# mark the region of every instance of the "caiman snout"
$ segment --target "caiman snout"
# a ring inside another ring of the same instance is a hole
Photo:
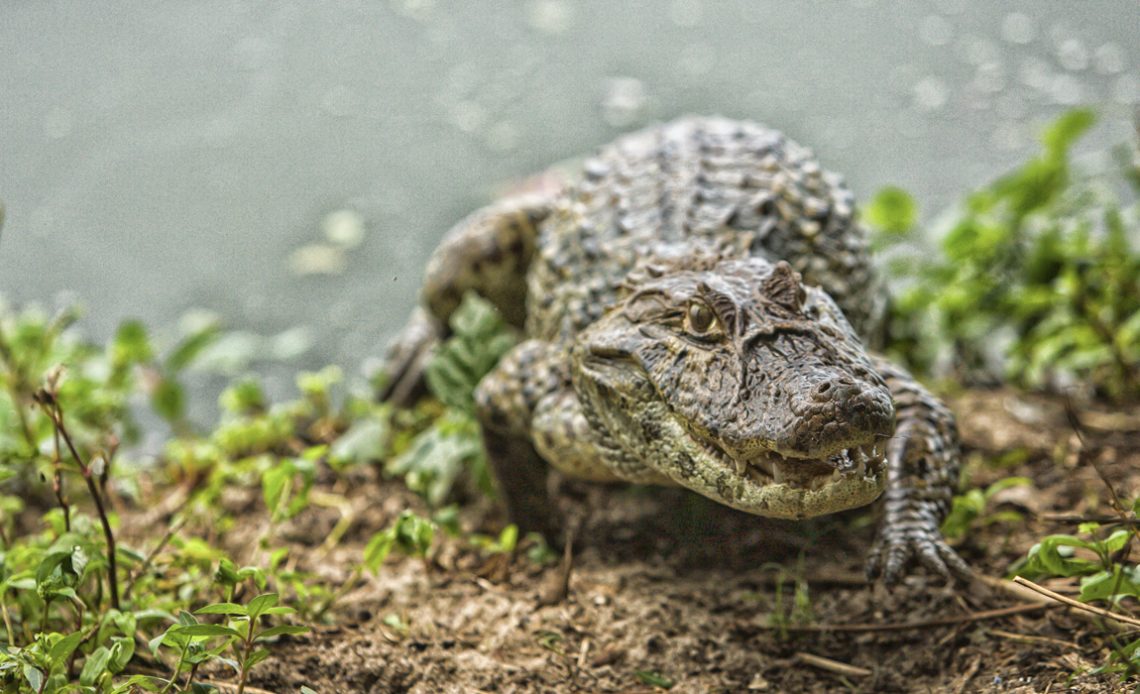
[[[893,404],[887,388],[858,381],[845,373],[820,380],[800,395],[792,395],[793,403],[791,409],[797,415],[791,424],[787,446],[789,451],[808,457],[824,456],[838,449],[859,445],[890,437],[893,433],[895,420]]]

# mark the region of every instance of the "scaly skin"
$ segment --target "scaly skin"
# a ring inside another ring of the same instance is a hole
[[[822,170],[809,151],[776,132],[750,123],[711,118],[690,118],[623,137],[586,162],[581,177],[556,195],[510,200],[478,212],[451,230],[428,266],[423,304],[392,349],[393,398],[406,399],[416,391],[424,355],[445,332],[446,320],[465,290],[479,291],[524,330],[526,338],[480,383],[476,395],[487,454],[515,523],[557,537],[560,528],[545,490],[545,462],[572,476],[595,480],[679,485],[740,510],[771,517],[806,518],[868,504],[885,492],[884,522],[868,561],[868,573],[894,583],[916,562],[940,574],[969,574],[966,565],[944,542],[939,532],[957,476],[958,446],[952,414],[904,371],[864,349],[881,335],[882,299],[850,194],[838,176]]]

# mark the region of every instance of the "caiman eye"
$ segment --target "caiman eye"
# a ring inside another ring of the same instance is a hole
[[[717,326],[717,320],[715,315],[711,309],[703,302],[693,301],[689,305],[686,315],[687,319],[687,329],[692,333],[696,335],[706,335],[714,331]]]

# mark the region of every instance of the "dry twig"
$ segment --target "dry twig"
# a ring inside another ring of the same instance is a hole
[[[556,572],[550,574],[541,589],[538,601],[539,606],[547,606],[560,603],[565,600],[569,593],[569,587],[573,566],[573,543],[576,529],[572,526],[568,530],[564,548],[563,558]]]
[[[1076,609],[1088,612],[1126,624],[1136,627],[1140,627],[1140,620],[1129,616],[1111,612],[1107,610],[1083,603],[1045,588],[1022,577],[1014,577],[1013,581],[1031,589],[1055,601]]]
[[[784,630],[790,632],[813,633],[838,632],[878,632],[901,631],[942,626],[951,626],[1020,614],[1047,608],[1054,605],[1048,602],[1036,602],[977,612],[957,617],[889,623],[824,624],[795,626],[783,625],[756,625],[763,630]]]
[[[842,676],[855,677],[865,677],[873,674],[871,670],[859,667],[824,657],[804,652],[797,652],[796,659],[805,664],[825,670]]]
[[[986,631],[990,634],[1001,638],[1028,643],[1035,643],[1048,644],[1075,651],[1079,650],[1080,646],[1075,643],[1038,635],[1024,634],[991,628]]]
[[[977,673],[981,666],[982,656],[977,655],[963,676],[955,690],[955,694],[961,694],[966,691],[968,684]]]

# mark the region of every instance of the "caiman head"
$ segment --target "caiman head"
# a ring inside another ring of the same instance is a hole
[[[645,271],[633,280],[620,304],[579,335],[572,351],[574,386],[591,425],[607,440],[680,485],[738,509],[770,517],[805,518],[868,504],[882,492],[886,481],[885,445],[895,426],[891,394],[840,309],[824,291],[803,285],[799,275],[784,261],[775,264],[756,258],[746,260],[724,260],[698,270]]]

